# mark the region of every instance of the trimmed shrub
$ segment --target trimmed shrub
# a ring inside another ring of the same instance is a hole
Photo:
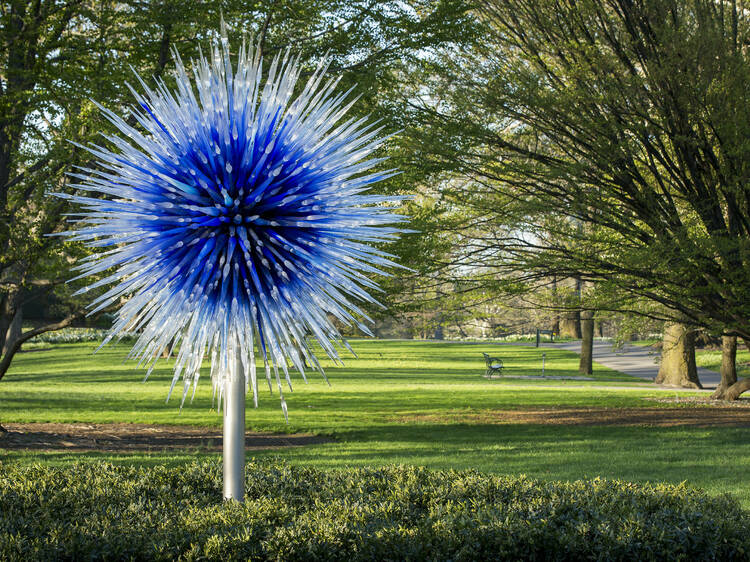
[[[731,497],[716,497],[682,486],[654,486],[602,480],[568,483],[536,481],[525,477],[499,477],[471,471],[435,471],[405,466],[327,471],[265,462],[248,464],[246,503],[222,502],[221,463],[212,461],[183,466],[143,468],[89,462],[66,467],[0,465],[0,560],[347,560],[681,560],[746,560],[750,551],[750,518]]]

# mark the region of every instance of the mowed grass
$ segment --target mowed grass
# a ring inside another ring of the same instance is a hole
[[[271,395],[261,372],[260,407],[247,409],[247,428],[258,431],[306,432],[333,437],[332,443],[305,447],[251,452],[249,456],[282,458],[290,462],[325,468],[403,463],[438,468],[472,468],[499,474],[525,474],[542,479],[573,480],[598,476],[636,481],[686,482],[714,493],[732,492],[750,507],[750,494],[744,485],[750,454],[750,435],[746,428],[722,427],[589,426],[500,423],[492,416],[503,411],[582,407],[593,408],[662,408],[666,405],[644,399],[665,394],[651,388],[649,384],[596,365],[594,382],[514,379],[484,380],[482,350],[503,358],[508,375],[541,375],[542,353],[546,354],[546,375],[577,376],[578,355],[563,350],[504,345],[360,340],[352,342],[359,359],[343,354],[347,365],[335,368],[330,361],[324,362],[331,384],[330,388],[317,373],[309,373],[307,385],[296,375],[294,393],[285,393],[291,418],[285,424],[275,389]],[[172,372],[172,361],[161,362],[147,383],[142,383],[143,372],[124,362],[129,345],[109,345],[93,356],[94,344],[63,344],[19,354],[9,374],[0,383],[0,422],[160,423],[219,426],[222,418],[211,406],[211,386],[207,376],[200,384],[193,403],[188,401],[180,414],[181,382],[169,403],[164,403]],[[84,459],[105,459],[113,462],[148,464],[185,462],[208,454],[199,452],[149,454],[43,453],[0,450],[0,458],[7,461],[65,463]]]

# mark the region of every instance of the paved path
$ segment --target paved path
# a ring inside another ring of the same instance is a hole
[[[656,361],[660,355],[659,351],[650,347],[625,344],[622,349],[613,350],[611,342],[594,341],[593,356],[594,361],[617,371],[647,380],[653,381],[658,373],[658,365]],[[701,384],[707,389],[715,389],[721,378],[719,373],[705,368],[698,368],[698,374]],[[542,347],[550,347],[572,351],[580,354],[581,341],[560,343],[542,343]]]

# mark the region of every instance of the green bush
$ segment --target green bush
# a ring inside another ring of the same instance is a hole
[[[221,502],[221,465],[214,461],[176,467],[137,468],[98,464],[80,464],[63,468],[0,464],[0,560],[82,560],[86,559],[183,560],[404,560],[745,560],[750,552],[750,518],[730,497],[715,498],[683,486],[653,486],[601,480],[561,483],[540,482],[524,477],[497,477],[470,471],[434,471],[409,467],[325,471],[268,463],[251,463],[247,468],[247,502]]]

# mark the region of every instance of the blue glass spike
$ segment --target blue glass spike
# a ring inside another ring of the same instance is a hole
[[[235,69],[231,65],[226,37],[193,63],[194,74],[189,74],[176,54],[176,89],[170,92],[161,81],[154,90],[139,78],[140,90],[131,89],[141,110],[134,111],[139,130],[108,109],[99,108],[120,133],[106,138],[112,147],[88,146],[97,163],[77,172],[77,194],[55,194],[79,204],[78,228],[61,234],[105,251],[82,260],[75,270],[94,279],[87,289],[111,286],[89,305],[94,311],[124,300],[106,342],[134,329],[139,334],[130,356],[151,370],[165,349],[175,352],[174,384],[183,377],[183,401],[199,378],[202,358],[209,354],[215,395],[221,396],[230,350],[241,350],[255,401],[258,395],[255,354],[260,355],[270,389],[272,369],[285,413],[279,368],[290,388],[289,363],[304,375],[304,360],[324,374],[307,338],[315,338],[325,354],[338,363],[336,341],[348,347],[330,318],[365,329],[366,315],[357,303],[377,303],[368,292],[378,288],[367,276],[397,265],[376,245],[394,239],[406,218],[394,212],[403,196],[366,195],[373,185],[395,174],[394,170],[372,171],[383,159],[372,157],[383,142],[379,128],[362,118],[345,118],[355,100],[349,100],[349,92],[336,93],[337,79],[323,79],[328,64],[324,61],[300,88],[295,86],[300,73],[299,58],[273,59],[265,86],[261,82],[261,59],[253,47],[240,49]]]

